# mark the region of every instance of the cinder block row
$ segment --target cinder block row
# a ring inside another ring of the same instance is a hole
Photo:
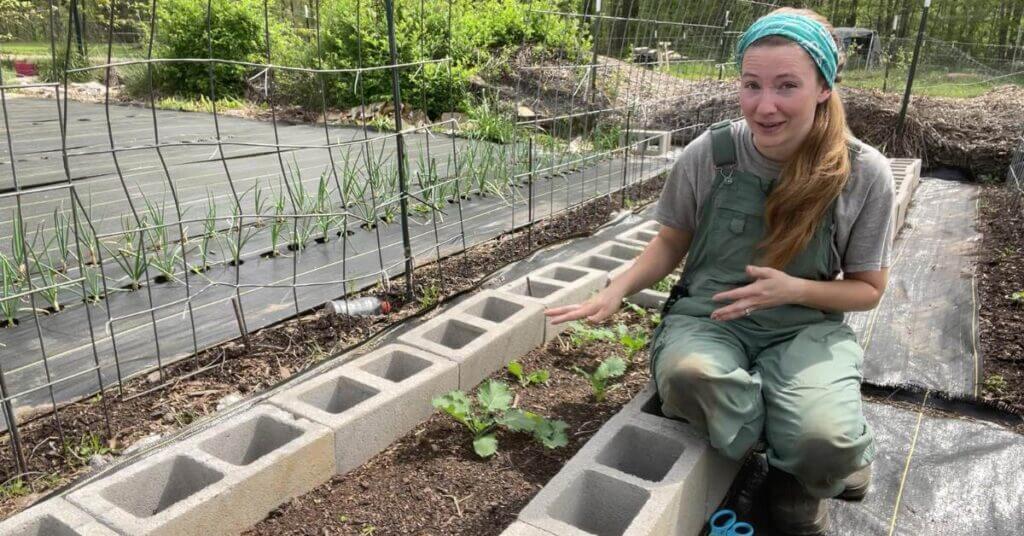
[[[653,384],[646,388],[598,431],[594,436],[533,499],[519,515],[519,522],[556,535],[698,535],[707,519],[723,499],[739,469],[739,465],[721,456],[686,423],[662,417]],[[520,527],[510,527],[506,534],[530,534]]]
[[[620,144],[625,145],[636,143],[639,139],[639,142],[633,150],[634,154],[642,154],[650,156],[665,156],[671,148],[672,142],[672,132],[663,130],[649,130],[631,129],[620,134]]]
[[[609,240],[579,255],[568,260],[566,264],[609,273],[608,278],[614,278],[632,266],[633,262],[642,252],[642,248],[634,245],[629,245]]]
[[[0,536],[116,536],[117,534],[62,498],[54,498],[41,503],[10,518],[0,525]]]
[[[904,223],[912,195],[920,180],[921,164],[921,159],[898,158],[890,160],[890,167],[893,174],[896,187],[896,197],[893,209],[893,217],[895,221],[895,229],[898,233]]]
[[[327,427],[333,439],[332,470],[323,480],[336,473],[343,474],[358,467],[432,414],[431,398],[458,387],[458,367],[455,362],[409,346],[393,343],[293,387],[270,398],[270,403]],[[439,340],[462,341],[477,333],[475,324],[464,324],[456,317],[451,325],[433,325],[441,331],[437,336]]]
[[[649,243],[658,233],[661,227],[660,223],[653,220],[649,220],[617,235],[615,239],[620,242],[633,246],[642,248],[646,247]]]
[[[588,267],[571,261],[567,263],[555,263],[534,271],[527,275],[502,286],[498,290],[512,296],[523,303],[530,302],[540,305],[544,309],[579,303],[586,300],[593,294],[606,286],[609,275],[599,267]],[[556,326],[551,324],[542,314],[543,325],[543,343],[553,339],[567,326],[563,324]],[[609,241],[608,245],[627,247]]]
[[[313,488],[334,474],[334,436],[328,428],[290,414],[268,405],[259,405],[222,422],[216,426],[70,494],[67,499],[121,534],[186,535],[236,534],[261,520],[278,505]]]

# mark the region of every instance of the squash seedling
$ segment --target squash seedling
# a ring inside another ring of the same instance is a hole
[[[531,385],[537,385],[546,383],[550,377],[549,371],[542,369],[538,369],[528,373],[527,374],[521,363],[512,360],[507,366],[508,372],[515,377],[521,386],[525,388]]]
[[[601,362],[597,368],[592,372],[588,372],[576,366],[572,367],[574,371],[585,378],[590,382],[593,394],[596,402],[603,402],[607,394],[609,380],[623,375],[626,369],[626,363],[621,357],[613,356]]]
[[[435,408],[443,411],[466,428],[473,438],[472,442],[474,451],[480,458],[487,458],[494,455],[498,451],[497,431],[501,426],[511,431],[529,433],[546,448],[552,449],[567,445],[568,439],[566,432],[568,425],[563,421],[547,419],[537,414],[511,407],[513,396],[507,385],[503,381],[487,380],[478,387],[475,401],[471,399],[462,391],[456,390],[434,398],[431,402]]]
[[[619,344],[623,347],[627,354],[627,361],[632,362],[635,355],[641,351],[647,346],[649,337],[645,329],[641,329],[634,330],[621,323],[616,326],[616,332]]]

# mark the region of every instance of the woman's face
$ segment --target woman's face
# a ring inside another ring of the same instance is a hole
[[[743,57],[740,84],[740,103],[742,112],[752,131],[757,149],[770,159],[784,162],[792,155],[807,136],[813,123],[817,104],[827,101],[831,92],[825,84],[810,56],[796,43],[755,46],[746,50]]]

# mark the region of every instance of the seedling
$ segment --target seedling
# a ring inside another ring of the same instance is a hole
[[[91,457],[95,455],[104,455],[110,453],[111,449],[104,444],[103,440],[99,435],[92,433],[88,433],[80,438],[77,444],[67,439],[64,445],[64,450],[66,457],[73,458],[79,463],[83,464],[88,462]]]
[[[133,229],[129,216],[122,216],[122,235],[124,242],[124,246],[112,249],[104,244],[104,247],[129,279],[131,290],[138,290],[141,286],[141,282],[145,275],[148,262],[142,246],[142,235]],[[134,244],[134,237],[138,233],[138,244]]]
[[[280,189],[275,197],[273,218],[270,225],[271,249],[269,253],[269,257],[275,257],[280,254],[278,249],[282,231],[284,228],[286,221],[283,215],[285,214],[285,198]]]
[[[22,291],[22,281],[16,268],[7,257],[0,253],[0,296],[0,319],[5,326],[14,326],[17,322],[16,316],[21,309],[20,299],[12,297]]]
[[[609,380],[623,375],[626,369],[626,363],[621,357],[613,356],[601,362],[597,368],[592,372],[588,372],[576,366],[572,367],[574,371],[587,379],[590,383],[594,397],[596,402],[603,402],[607,394]]]
[[[673,275],[668,275],[653,285],[650,289],[660,292],[669,293],[678,281],[680,277]]]
[[[516,378],[521,386],[525,388],[533,384],[545,384],[549,379],[550,375],[548,371],[544,369],[539,369],[526,373],[522,365],[517,361],[513,361],[508,364],[507,369],[510,374]]]
[[[167,247],[168,241],[165,212],[166,212],[166,200],[158,204],[151,201],[143,192],[142,196],[145,207],[145,214],[143,218],[143,226],[146,227],[145,234],[149,240],[150,246],[154,251],[159,251]]]
[[[320,232],[320,242],[323,243],[329,241],[330,231],[335,225],[337,221],[337,216],[333,215],[333,209],[331,205],[329,183],[326,169],[320,176],[318,184],[316,199],[314,209],[316,217],[315,225]]]
[[[216,226],[216,205],[212,199],[212,195],[208,190],[207,195],[207,210],[206,215],[203,221],[203,232],[198,245],[199,263],[191,266],[190,269],[193,273],[203,273],[208,267],[208,258],[210,250],[210,241],[214,239],[217,235]]]
[[[513,396],[507,385],[503,382],[488,379],[479,386],[476,396],[476,401],[471,400],[463,391],[456,390],[434,398],[432,402],[433,406],[443,411],[465,427],[473,437],[473,450],[480,458],[487,458],[495,454],[498,448],[496,433],[500,426],[512,431],[529,433],[546,448],[553,449],[569,444],[566,432],[568,425],[561,421],[552,421],[534,413],[511,407]]]
[[[57,280],[60,276],[66,278],[63,274],[54,267],[48,251],[46,253],[46,258],[47,262],[42,262],[34,250],[30,250],[31,256],[42,285],[37,291],[46,301],[51,311],[56,312],[61,310],[62,306],[60,302],[60,286]]]
[[[224,258],[229,259],[229,264],[236,265],[240,263],[242,253],[247,243],[257,234],[257,230],[244,224],[242,216],[240,212],[240,206],[237,204],[231,208],[231,214],[228,229],[218,235],[218,240]]]
[[[32,493],[32,489],[20,475],[14,477],[0,485],[0,498],[7,499],[11,499],[27,495]]]
[[[984,389],[996,395],[1000,395],[1004,393],[1008,386],[1007,382],[1002,375],[995,374],[985,378],[983,385]]]
[[[160,276],[167,281],[171,281],[176,280],[176,271],[178,263],[181,259],[182,253],[182,247],[180,243],[175,243],[173,246],[166,244],[150,257],[150,264],[158,271]]]
[[[569,323],[569,343],[571,347],[581,348],[593,342],[602,341],[617,341],[617,334],[610,329],[599,327],[590,327],[580,321],[574,321]]]
[[[98,303],[104,296],[104,286],[102,274],[98,269],[90,266],[85,266],[82,271],[85,287],[85,294],[82,298],[89,303]]]
[[[1012,302],[1022,305],[1024,305],[1024,290],[1021,291],[1013,292],[1009,297]]]
[[[427,286],[421,287],[421,291],[418,300],[421,309],[427,309],[438,303],[440,296],[440,289],[435,285],[432,284]]]
[[[59,207],[55,209],[53,214],[54,234],[52,242],[56,244],[56,249],[58,253],[59,269],[62,273],[67,271],[67,260],[69,256],[70,221],[63,209],[63,202]],[[49,249],[49,243],[45,249]]]
[[[627,360],[632,362],[635,355],[641,351],[647,346],[649,337],[645,329],[641,329],[634,330],[621,323],[616,326],[616,333],[619,344],[623,346],[627,354]]]

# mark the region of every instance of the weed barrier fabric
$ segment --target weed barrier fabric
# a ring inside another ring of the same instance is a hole
[[[193,316],[198,335],[193,339],[187,308],[180,301],[186,297],[184,285],[178,282],[151,285],[156,321],[155,331],[149,311],[149,296],[146,290],[115,293],[99,304],[90,306],[104,386],[114,385],[118,374],[111,337],[115,338],[122,379],[157,365],[157,339],[162,366],[190,356],[195,348],[202,349],[237,337],[239,333],[230,303],[235,294],[235,267],[218,264],[200,276],[191,276]],[[381,227],[379,257],[376,232],[359,229],[344,242],[339,237],[323,244],[311,244],[296,256],[296,290],[292,292],[293,252],[272,259],[250,254],[239,268],[240,300],[249,332],[288,318],[298,311],[308,310],[344,293],[343,285],[329,282],[342,280],[344,251],[344,279],[364,278],[356,286],[374,282],[382,267],[392,277],[403,273],[400,226],[394,224]],[[513,208],[494,197],[473,196],[462,204],[463,225],[458,221],[458,204],[449,204],[447,216],[439,216],[436,242],[431,218],[410,218],[413,249],[418,265],[436,260],[438,244],[441,256],[456,254],[462,247],[462,229],[468,246],[488,241],[513,227]],[[54,386],[54,397],[61,404],[96,392],[93,349],[89,342],[86,308],[79,304],[55,315],[39,317],[51,380],[69,378]],[[4,331],[6,381],[12,394],[36,389],[16,399],[17,408],[49,408],[49,388],[33,319],[28,319],[16,328]],[[557,176],[534,183],[534,219],[539,220],[620,186],[624,172],[622,160],[607,160],[563,177]],[[626,173],[631,184],[654,177],[669,168],[671,160],[631,159]],[[515,203],[514,225],[521,226],[528,220],[528,206],[523,198]],[[106,331],[107,308],[119,319]],[[441,262],[459,262],[457,254]],[[517,193],[527,195],[525,185]]]
[[[905,226],[893,245],[889,284],[881,303],[872,311],[847,315],[847,321],[854,329],[865,351],[863,374],[866,381],[879,385],[913,385],[957,396],[976,396],[981,365],[976,342],[977,311],[974,286],[975,268],[974,253],[981,235],[977,232],[979,187],[971,184],[924,177],[913,194]]]
[[[1024,436],[994,424],[963,419],[929,416],[927,408],[908,410],[884,404],[867,403],[864,408],[866,417],[875,434],[877,453],[873,466],[873,480],[867,496],[860,502],[828,500],[832,522],[828,535],[842,536],[853,535],[957,536],[967,534],[982,536],[1004,536],[1019,533],[1024,525]],[[767,536],[778,534],[772,527],[768,512],[769,490],[765,482],[763,457],[755,463],[748,463],[738,478],[734,495],[726,506],[737,509],[741,519],[753,523],[757,534]]]

